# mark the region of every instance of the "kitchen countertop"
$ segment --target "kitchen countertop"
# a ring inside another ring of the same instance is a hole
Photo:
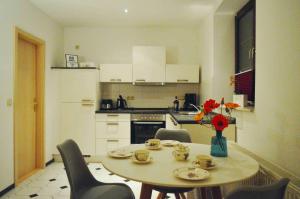
[[[172,112],[172,111],[168,113],[175,119],[175,121],[179,124],[200,124],[194,120],[195,114],[190,114],[184,113]],[[236,119],[232,117],[231,117],[229,121],[229,124],[236,124]],[[202,121],[203,124],[210,124],[210,120],[205,118]],[[216,115],[216,113],[211,113],[212,115]]]
[[[182,111],[177,112],[171,109],[167,108],[129,108],[125,109],[120,109],[104,110],[100,110],[96,111],[96,115],[98,113],[120,113],[139,114],[147,114],[145,113],[154,114],[170,114],[178,124],[199,124],[194,119],[195,114],[190,114],[194,112],[188,111]],[[232,117],[231,117],[229,121],[229,124],[236,124],[236,119]],[[210,120],[208,119],[204,119],[203,122],[205,124],[210,124]],[[215,114],[217,113],[213,113],[211,114]]]

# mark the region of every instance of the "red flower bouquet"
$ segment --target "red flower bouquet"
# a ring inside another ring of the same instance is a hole
[[[227,155],[227,149],[226,138],[222,136],[222,132],[227,126],[228,128],[229,121],[231,117],[231,111],[236,108],[240,106],[239,105],[234,103],[224,103],[224,99],[223,97],[220,103],[218,103],[212,99],[207,100],[198,111],[198,112],[195,116],[195,121],[201,124],[206,126],[208,125],[212,128],[216,130],[216,136],[212,137],[211,146],[211,155],[221,157],[226,157]],[[220,107],[220,113],[213,113],[213,110]],[[227,115],[226,117],[223,113],[223,108],[225,108],[225,113],[226,111]]]

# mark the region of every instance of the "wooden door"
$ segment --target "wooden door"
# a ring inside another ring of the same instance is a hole
[[[36,90],[37,92],[36,79],[37,51],[37,46],[33,44],[28,41],[18,38],[17,61],[18,61],[15,70],[15,99],[14,114],[15,118],[14,122],[15,132],[15,159],[16,163],[15,166],[16,171],[15,176],[17,180],[24,178],[29,175],[35,170],[37,166],[36,161],[36,152],[37,154],[36,145],[37,145],[36,140],[37,136],[36,129],[36,115],[37,97]]]

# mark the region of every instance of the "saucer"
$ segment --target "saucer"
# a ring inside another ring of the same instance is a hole
[[[149,156],[147,160],[145,161],[140,161],[135,158],[135,156],[132,156],[132,160],[134,163],[141,164],[147,164],[152,162],[153,158]]]
[[[210,175],[208,171],[205,170],[200,168],[190,167],[184,167],[173,170],[173,174],[177,177],[186,180],[190,180],[195,181],[207,179]]]
[[[156,146],[151,146],[146,144],[146,148],[150,150],[160,150],[162,147],[162,145]]]
[[[122,150],[111,150],[113,151],[109,151],[108,154],[110,157],[117,158],[127,158],[132,156],[133,154],[133,153],[128,151]]]
[[[168,147],[172,147],[180,143],[179,141],[175,140],[161,140],[161,144],[164,146]]]
[[[216,168],[216,165],[213,161],[211,165],[212,166],[206,167],[202,167],[194,161],[193,160],[192,165],[196,168],[200,168],[206,170],[211,170]]]

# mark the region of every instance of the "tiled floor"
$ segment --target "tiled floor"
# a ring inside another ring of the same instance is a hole
[[[65,171],[62,163],[53,163],[47,167],[28,179],[22,183],[20,185],[0,198],[7,199],[5,198],[14,199],[32,198],[37,199],[70,199],[70,190],[69,185]],[[115,175],[113,175],[108,171],[99,163],[89,163],[88,166],[95,178],[100,181],[105,182],[120,182],[125,183],[130,186],[134,193],[136,198],[137,199],[139,198],[141,184],[137,182],[125,179]],[[159,192],[153,191],[152,198],[155,199],[158,193]],[[168,198],[171,199],[175,198],[173,194],[170,194]]]

